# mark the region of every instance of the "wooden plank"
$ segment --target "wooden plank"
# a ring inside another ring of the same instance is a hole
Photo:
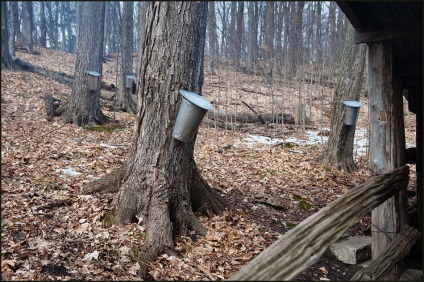
[[[420,237],[421,236],[420,232],[411,226],[405,225],[396,237],[391,243],[385,251],[380,255],[378,259],[374,260],[369,267],[364,268],[354,274],[350,281],[386,281],[387,277],[391,277],[390,272],[395,269],[395,265],[401,262],[404,257],[408,254],[411,248]],[[387,280],[391,281],[390,278]]]
[[[394,90],[395,82],[393,75],[393,64],[392,47],[391,42],[386,41],[369,44],[369,73],[368,85],[370,120],[370,166],[373,174],[381,174],[392,170],[404,164],[404,150],[405,146],[403,122],[403,114],[400,112],[403,107],[399,102],[402,98],[402,92]],[[372,211],[372,258],[375,259],[384,251],[399,231],[401,226],[407,223],[405,200],[399,194],[387,200],[387,201]],[[397,273],[401,273],[400,269]],[[397,280],[399,277],[393,279]]]
[[[416,36],[422,36],[423,30],[423,23],[422,19],[417,19],[415,20],[387,24],[383,24],[367,27],[357,28],[355,29],[354,42],[355,44],[376,42],[380,41],[384,41],[407,37]]]
[[[399,191],[406,188],[409,177],[409,167],[405,166],[388,173],[377,176],[365,183],[355,187],[316,213],[306,219],[275,242],[234,275],[227,280],[293,280],[298,274],[318,260],[329,246],[335,242],[352,224],[360,220],[367,213],[379,205]]]

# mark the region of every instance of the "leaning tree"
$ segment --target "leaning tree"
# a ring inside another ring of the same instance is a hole
[[[80,126],[84,124],[100,125],[105,123],[108,119],[102,112],[100,106],[100,83],[97,84],[96,90],[89,90],[88,85],[88,72],[93,72],[99,74],[98,80],[101,81],[103,56],[103,38],[105,7],[105,1],[98,2],[84,1],[81,8],[82,9],[81,20],[78,32],[78,48],[76,57],[74,81],[72,87],[72,93],[63,115],[65,123],[72,123]]]
[[[100,190],[113,192],[113,187],[119,187],[113,202],[116,217],[121,223],[140,222],[145,226],[146,232],[144,240],[144,259],[148,261],[152,260],[162,253],[170,252],[173,248],[175,236],[186,235],[188,231],[193,231],[200,235],[204,235],[206,230],[197,219],[194,212],[199,211],[209,216],[222,213],[226,205],[224,199],[212,189],[202,177],[197,168],[193,157],[195,137],[189,142],[178,141],[171,136],[181,98],[177,91],[183,89],[198,93],[202,93],[203,75],[203,61],[207,16],[207,2],[159,2],[149,2],[146,14],[145,39],[143,43],[137,78],[137,89],[138,101],[133,140],[129,160],[123,168],[86,188],[88,192]],[[142,278],[146,273],[146,268],[142,267]]]
[[[354,35],[352,24],[347,24],[345,28],[345,38],[343,47],[341,64],[338,81],[335,91],[332,104],[332,115],[329,138],[323,151],[317,160],[324,164],[328,164],[333,168],[346,170],[348,172],[352,172],[358,170],[353,159],[353,146],[355,130],[355,125],[345,125],[344,118],[345,118],[343,101],[348,100],[359,100],[364,75],[365,65],[366,46],[362,44],[358,45],[353,43]]]

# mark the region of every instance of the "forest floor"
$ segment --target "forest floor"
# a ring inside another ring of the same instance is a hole
[[[134,115],[103,108],[104,113],[117,121],[100,127],[78,127],[63,123],[59,117],[47,122],[42,96],[48,92],[60,98],[60,93],[71,93],[70,87],[32,73],[1,70],[1,258],[2,280],[139,280],[138,271],[143,262],[141,258],[144,229],[139,224],[115,225],[111,204],[113,194],[83,194],[83,187],[94,179],[99,178],[122,166],[127,160],[132,139]],[[330,102],[333,88],[316,84],[302,85],[287,81],[267,81],[263,77],[238,73],[219,65],[218,74],[211,76],[205,70],[204,96],[213,102],[217,109],[241,113],[250,111],[241,101],[255,107],[259,113],[272,112],[271,104],[277,100],[281,108],[273,110],[292,114],[299,91],[310,93],[314,104],[310,110],[315,120],[304,127],[275,124],[243,124],[239,130],[226,130],[202,124],[199,130],[195,148],[195,158],[204,178],[227,199],[233,209],[211,219],[198,215],[208,232],[205,237],[179,237],[175,243],[177,256],[163,255],[149,265],[150,280],[223,280],[231,276],[290,229],[347,191],[369,179],[370,172],[366,149],[368,128],[367,101],[361,97],[363,104],[358,121],[354,155],[359,171],[351,173],[336,170],[315,161],[325,143],[325,136],[319,135],[319,131],[328,131],[331,114]],[[360,267],[342,264],[331,256],[325,255],[316,263],[298,275],[296,280],[348,280]],[[73,74],[75,57],[71,54],[36,47],[36,56],[17,51],[17,56],[33,64],[57,71]],[[370,219],[368,215],[348,229],[344,235],[369,235]],[[415,145],[415,114],[406,114],[405,121],[407,148]],[[116,60],[112,56],[104,66],[104,82],[116,84]],[[409,190],[416,189],[415,166],[411,165]],[[411,205],[415,198],[409,198]]]

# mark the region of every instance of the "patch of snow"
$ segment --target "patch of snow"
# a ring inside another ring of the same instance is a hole
[[[322,136],[318,135],[319,131],[307,131],[304,138],[291,137],[284,139],[276,138],[272,138],[263,136],[249,135],[249,137],[243,140],[250,146],[254,146],[260,144],[272,145],[281,142],[292,143],[300,145],[305,145],[322,144],[328,141],[328,136]],[[368,129],[360,128],[355,129],[354,150],[354,158],[356,159],[361,156],[363,156],[367,153],[368,145]],[[234,147],[238,147],[235,144]]]
[[[100,144],[101,147],[105,147],[115,149],[120,148],[124,148],[127,146],[118,146],[112,145],[101,143]]]
[[[72,168],[67,168],[65,169],[56,169],[55,171],[56,173],[60,173],[61,174],[60,176],[61,178],[65,178],[69,176],[71,177],[76,176],[78,176],[82,174],[82,173],[74,171]]]

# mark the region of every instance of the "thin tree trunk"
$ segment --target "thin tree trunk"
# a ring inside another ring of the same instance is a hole
[[[45,11],[44,7],[45,7],[44,1],[40,1],[40,45],[44,47],[46,47],[47,35],[47,31],[46,20]]]
[[[11,1],[9,2],[10,8],[10,24],[9,45],[9,51],[12,57],[16,56],[15,55],[16,47],[15,45],[16,41],[16,37],[18,36],[19,32],[19,14],[18,5],[17,1]]]
[[[134,3],[130,1],[125,1],[123,5],[123,14],[122,18],[123,20],[122,25],[123,29],[122,38],[122,57],[120,79],[118,83],[118,96],[115,107],[119,110],[136,113],[136,106],[133,101],[131,92],[132,86],[127,87],[126,82],[126,75],[133,75],[133,17]]]
[[[12,58],[9,51],[8,38],[7,17],[7,4],[4,0],[1,3],[1,55],[1,69],[9,69],[13,68],[12,59]]]

